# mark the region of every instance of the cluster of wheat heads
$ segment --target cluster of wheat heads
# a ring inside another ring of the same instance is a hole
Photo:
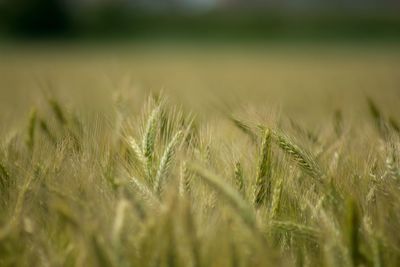
[[[372,116],[366,118],[365,128],[346,124],[345,117],[339,110],[318,134],[284,118],[278,123],[239,119],[232,114],[214,121],[190,114],[164,97],[149,97],[141,114],[131,113],[121,105],[115,105],[108,115],[86,115],[74,112],[54,99],[47,100],[48,107],[34,110],[27,120],[26,127],[15,134],[2,138],[0,160],[0,266],[262,266],[400,266],[400,204],[399,131],[395,119],[384,114],[370,98],[366,104]]]

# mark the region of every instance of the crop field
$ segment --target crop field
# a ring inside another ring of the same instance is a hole
[[[400,51],[398,45],[342,45],[338,44],[294,45],[160,45],[135,44],[92,48],[88,46],[2,46],[0,50],[0,266],[135,266],[144,267],[349,266],[400,266]]]

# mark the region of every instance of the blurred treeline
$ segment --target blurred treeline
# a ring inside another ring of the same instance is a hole
[[[160,9],[132,4],[136,1],[99,1],[94,4],[83,4],[78,1],[56,0],[0,0],[0,36],[4,38],[99,38],[109,39],[171,38],[198,38],[221,39],[240,38],[238,39],[271,38],[373,38],[400,39],[400,22],[399,9],[355,10],[344,9],[306,10],[297,11],[278,8],[228,8],[194,9],[188,10],[172,4],[166,8]]]

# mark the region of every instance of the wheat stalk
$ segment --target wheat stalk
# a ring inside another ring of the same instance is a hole
[[[360,250],[359,244],[360,242],[360,235],[359,233],[361,225],[360,222],[360,216],[354,200],[349,200],[347,204],[347,219],[346,223],[347,233],[348,249],[350,254],[350,258],[353,266],[358,266],[363,263],[365,259]]]
[[[13,181],[12,181],[9,173],[6,168],[3,164],[4,163],[0,162],[0,200],[5,207],[8,203],[10,195],[11,192],[10,187],[13,183]]]
[[[197,233],[197,229],[191,207],[189,202],[185,201],[182,202],[183,209],[182,207],[183,219],[183,226],[187,233],[189,241],[189,253],[191,254],[193,263],[192,267],[201,267],[202,265],[200,250],[200,240],[198,237]]]
[[[126,216],[126,211],[130,206],[130,205],[129,201],[125,199],[122,199],[118,201],[118,202],[116,210],[115,217],[112,229],[112,233],[111,237],[115,245],[119,242],[120,235],[123,228],[124,223]]]

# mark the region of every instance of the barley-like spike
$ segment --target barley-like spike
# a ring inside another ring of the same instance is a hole
[[[175,135],[169,143],[166,148],[161,158],[160,162],[155,179],[154,190],[158,195],[161,191],[162,184],[168,173],[168,171],[173,160],[175,152],[175,149],[178,144],[179,141],[182,134],[181,130],[175,134]]]
[[[250,228],[255,229],[256,224],[255,217],[251,208],[245,200],[241,196],[238,192],[233,189],[230,185],[225,182],[218,176],[211,172],[196,164],[191,164],[190,166],[193,171],[202,178],[203,178],[206,183],[223,196],[227,199],[228,203],[236,209],[243,220]]]
[[[244,178],[243,169],[239,161],[237,161],[235,165],[234,174],[234,178],[235,184],[239,192],[240,192],[243,196],[245,191]]]
[[[140,166],[140,169],[144,172],[142,173],[146,173],[147,163],[146,158],[143,153],[140,147],[137,143],[135,139],[132,137],[128,137],[128,140],[129,144],[133,151],[135,155],[135,157],[138,162]]]
[[[283,183],[283,179],[279,179],[276,183],[272,194],[272,200],[270,210],[270,219],[274,219],[275,218],[278,211],[279,211],[281,200],[282,189]]]
[[[144,184],[140,182],[137,178],[132,176],[131,178],[132,184],[137,191],[141,194],[144,199],[148,201],[152,204],[155,204],[159,202],[157,198],[156,198],[151,190]]]
[[[142,149],[143,153],[146,158],[151,158],[153,154],[156,135],[156,127],[161,108],[159,107],[161,106],[156,106],[158,107],[154,108],[149,117],[147,121],[147,122],[142,142]]]
[[[256,182],[255,195],[254,202],[257,208],[264,203],[267,197],[270,197],[271,179],[271,174],[272,168],[271,159],[272,155],[271,148],[271,133],[267,128],[263,133],[260,155],[257,172]]]
[[[183,161],[181,165],[180,176],[180,180],[179,189],[180,195],[184,195],[185,193],[190,194],[191,190],[191,178],[192,178],[189,170],[187,166],[187,162],[185,161]]]
[[[154,108],[150,115],[148,119],[143,137],[142,144],[142,152],[146,159],[146,162],[147,174],[150,179],[152,179],[153,175],[152,165],[154,150],[155,141],[157,133],[157,123],[161,108],[160,106],[156,106],[158,107]]]
[[[286,153],[293,158],[296,163],[298,164],[301,169],[309,175],[319,181],[322,177],[323,173],[321,169],[315,160],[307,153],[302,149],[295,144],[290,141],[290,139],[282,134],[274,133],[278,146]]]

